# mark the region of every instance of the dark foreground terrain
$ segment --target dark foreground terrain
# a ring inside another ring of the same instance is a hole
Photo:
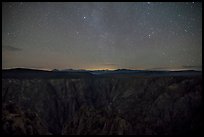
[[[203,121],[202,86],[202,79],[201,72],[179,73],[170,73],[163,75],[153,73],[142,75],[125,73],[101,74],[94,75],[93,73],[85,72],[68,72],[56,72],[45,72],[31,71],[24,72],[21,70],[15,70],[11,71],[3,71],[2,84],[2,129],[3,134],[24,134],[28,135],[35,134],[41,134],[86,135],[120,135],[124,134],[131,135],[181,135],[198,134],[202,133]]]

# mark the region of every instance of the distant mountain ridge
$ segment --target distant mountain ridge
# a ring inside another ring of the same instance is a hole
[[[59,70],[55,69],[51,71],[45,70],[30,69],[24,68],[16,68],[14,69],[3,69],[2,72],[2,77],[5,78],[83,78],[96,76],[101,77],[111,76],[115,76],[124,77],[128,75],[135,76],[193,76],[202,75],[202,71],[191,70],[173,71],[166,71],[153,70],[131,70],[127,69],[107,70],[81,70],[83,69],[77,70],[71,69]]]
[[[21,68],[17,68],[13,69],[8,69],[2,70],[2,78],[80,78],[91,77],[92,75],[91,73],[87,72],[70,72],[56,71],[40,70],[33,69]]]

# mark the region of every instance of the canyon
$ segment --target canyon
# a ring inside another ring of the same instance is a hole
[[[188,76],[159,76],[155,77],[126,75],[126,77],[122,76],[118,77],[114,76],[94,76],[62,78],[25,78],[21,79],[17,78],[2,78],[2,111],[3,135],[11,134],[15,135],[18,134],[57,135],[182,135],[197,134],[201,133],[203,124],[202,83],[202,75]]]

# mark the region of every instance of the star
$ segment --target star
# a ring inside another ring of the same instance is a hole
[[[86,19],[86,16],[84,16],[83,19]]]
[[[191,62],[195,62],[192,58]]]
[[[181,49],[185,52],[186,52],[186,49],[185,48]]]

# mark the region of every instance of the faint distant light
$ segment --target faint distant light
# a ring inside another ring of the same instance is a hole
[[[85,15],[83,18],[84,19],[86,19]]]
[[[150,2],[147,2],[147,4],[150,4]]]

